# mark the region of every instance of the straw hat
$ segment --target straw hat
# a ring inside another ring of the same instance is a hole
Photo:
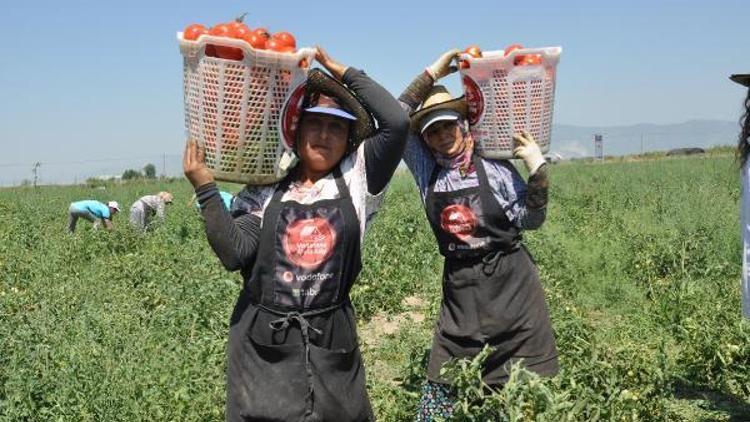
[[[319,69],[313,69],[308,74],[305,89],[305,96],[301,108],[307,112],[326,112],[326,109],[340,109],[340,114],[331,110],[326,114],[333,114],[351,121],[350,137],[354,147],[361,141],[373,135],[375,131],[375,124],[372,116],[352,91],[335,79]]]
[[[453,98],[447,89],[441,85],[434,85],[419,110],[411,114],[411,127],[413,131],[421,133],[430,125],[435,122],[442,120],[455,120],[459,118],[465,118],[467,115],[467,105],[464,96]]]
[[[730,76],[730,79],[735,82],[750,88],[750,74],[734,74]]]

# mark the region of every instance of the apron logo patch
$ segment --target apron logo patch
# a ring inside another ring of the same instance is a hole
[[[442,230],[455,236],[459,239],[464,240],[468,238],[474,234],[477,228],[477,219],[472,209],[464,205],[458,204],[454,204],[447,207],[441,212],[440,223]]]
[[[289,225],[283,239],[283,247],[286,255],[297,266],[308,269],[316,268],[325,261],[332,255],[336,241],[336,232],[326,219],[320,218],[312,218],[308,219],[300,219],[293,222]]]
[[[298,282],[307,282],[311,281],[318,282],[324,282],[333,279],[334,275],[334,272],[322,273],[300,274],[295,274],[290,271],[284,271],[281,275],[281,279],[287,283]]]

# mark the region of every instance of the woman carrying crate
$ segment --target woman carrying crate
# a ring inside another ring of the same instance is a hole
[[[195,188],[205,221],[206,234],[214,251],[228,270],[241,270],[245,283],[230,321],[227,376],[228,388],[226,420],[359,421],[374,419],[365,387],[365,375],[357,342],[355,316],[348,294],[361,268],[360,256],[362,239],[370,219],[380,205],[387,184],[400,161],[408,132],[409,119],[396,100],[362,71],[341,65],[318,47],[315,57],[334,77],[315,70],[309,72],[295,149],[301,161],[284,180],[272,186],[247,186],[237,195],[230,214],[223,205],[211,173],[205,165],[203,151],[191,142],[187,145],[184,161],[185,174]],[[378,120],[377,132],[370,114]]]
[[[741,170],[742,199],[741,204],[741,231],[743,242],[742,275],[742,310],[744,317],[750,319],[750,173],[748,156],[750,153],[750,74],[735,74],[729,78],[735,82],[749,88],[744,103],[744,112],[741,119],[742,126],[738,142],[738,156],[740,160]]]
[[[486,345],[494,349],[484,364],[483,381],[493,387],[500,387],[507,380],[509,364],[522,359],[525,367],[542,375],[555,375],[558,370],[557,351],[542,288],[534,262],[522,242],[522,230],[539,228],[545,220],[548,187],[547,168],[540,150],[532,136],[526,133],[515,135],[515,156],[522,159],[530,174],[527,184],[509,161],[482,158],[475,153],[474,142],[467,123],[467,104],[463,97],[453,99],[446,89],[434,82],[455,70],[450,64],[459,51],[454,49],[444,54],[413,81],[398,99],[410,113],[412,131],[403,158],[415,178],[428,219],[437,240],[440,252],[444,256],[443,293],[440,316],[436,328],[417,420],[430,420],[451,415],[453,394],[449,381],[440,375],[441,367],[450,359],[475,357]]]

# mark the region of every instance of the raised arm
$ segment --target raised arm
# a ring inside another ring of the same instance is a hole
[[[523,229],[537,229],[542,225],[546,217],[546,208],[548,200],[548,193],[549,183],[546,162],[543,157],[540,149],[533,136],[526,132],[521,132],[523,133],[514,135],[514,139],[518,147],[515,148],[514,155],[522,159],[529,172],[529,177],[526,187],[525,195],[519,197],[517,225]]]
[[[204,219],[205,229],[208,241],[217,256],[227,270],[234,271],[252,266],[257,250],[258,241],[260,233],[260,218],[250,214],[242,214],[233,218],[225,208],[212,174],[205,164],[205,151],[197,145],[194,141],[190,141],[186,146],[185,154],[183,160],[183,167],[186,176],[194,186]]]
[[[333,76],[338,78],[354,92],[365,107],[376,118],[378,125],[378,130],[375,135],[363,141],[368,189],[369,193],[375,195],[383,190],[392,176],[400,161],[408,133],[409,122],[407,114],[389,92],[369,77],[361,70],[344,66],[334,60],[319,46],[316,58]]]
[[[409,114],[413,113],[426,98],[435,82],[441,78],[448,75],[456,70],[451,64],[454,57],[460,52],[456,48],[444,53],[431,65],[413,79],[399,97],[400,104]],[[402,158],[407,165],[421,191],[425,190],[435,164],[434,156],[425,146],[416,132],[411,131]]]
[[[457,49],[451,49],[442,54],[434,63],[424,69],[425,70],[415,77],[399,97],[402,106],[406,108],[409,113],[414,112],[420,104],[424,101],[435,82],[444,77],[456,71],[456,67],[451,65],[452,61],[461,51]]]
[[[260,234],[261,222],[260,218],[252,214],[244,213],[234,216],[226,209],[216,184],[212,182],[204,185],[195,190],[204,219],[206,235],[210,245],[226,269],[230,271],[234,271],[251,267],[255,260]]]

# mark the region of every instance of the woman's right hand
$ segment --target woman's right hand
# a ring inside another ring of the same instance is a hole
[[[342,79],[348,67],[340,63],[334,59],[320,46],[315,46],[316,53],[315,58],[332,76],[338,80]]]
[[[212,173],[205,164],[205,148],[198,146],[197,142],[191,140],[187,142],[183,158],[183,170],[185,175],[192,185],[196,189],[206,184],[215,181]]]
[[[442,54],[436,61],[425,69],[435,82],[444,77],[456,71],[457,69],[455,65],[451,66],[452,60],[462,52],[458,49],[451,49]]]

